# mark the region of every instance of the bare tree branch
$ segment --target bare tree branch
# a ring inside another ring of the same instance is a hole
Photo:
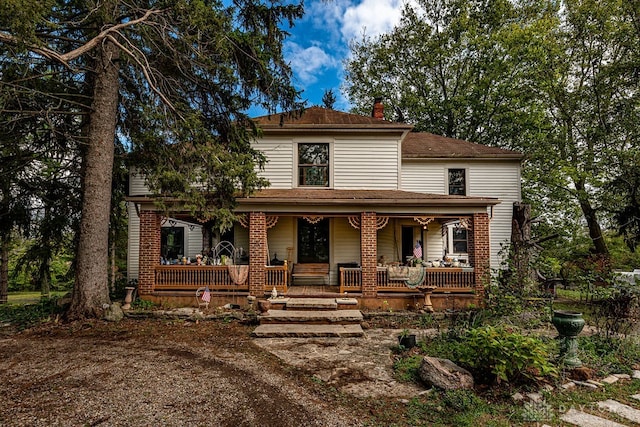
[[[81,46],[69,52],[62,54],[48,48],[34,45],[28,45],[28,49],[35,53],[57,61],[70,68],[68,62],[75,59],[92,50],[97,46],[113,32],[141,23],[149,19],[153,15],[162,13],[162,10],[155,9],[151,9],[146,11],[142,17],[130,21],[115,25],[104,30],[98,35]],[[9,43],[14,45],[19,43],[18,38],[6,32],[0,32],[0,42]]]

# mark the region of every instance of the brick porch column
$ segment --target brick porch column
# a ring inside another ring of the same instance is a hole
[[[266,216],[264,212],[251,212],[249,215],[249,291],[250,295],[258,297],[264,296],[265,286],[265,268],[267,257],[267,239]]]
[[[476,293],[479,298],[482,298],[484,294],[484,286],[490,275],[490,247],[489,220],[487,212],[474,214],[468,239],[470,260],[471,264],[474,268],[475,283]]]
[[[375,298],[377,295],[377,237],[376,212],[361,212],[361,256],[362,278],[362,290],[363,298]]]
[[[161,250],[161,217],[157,212],[148,210],[140,210],[139,260],[138,291],[140,295],[152,294],[155,284],[155,274],[154,267],[160,264]]]

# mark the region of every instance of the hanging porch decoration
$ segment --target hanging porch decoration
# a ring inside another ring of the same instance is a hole
[[[413,218],[414,220],[415,221],[419,223],[424,229],[427,229],[428,225],[435,219],[434,217],[424,216],[418,216]]]
[[[273,227],[277,224],[279,217],[277,216],[266,216],[265,220],[266,224],[266,228],[269,229]],[[242,214],[237,216],[238,223],[244,228],[249,228],[249,222],[248,215],[244,214]]]
[[[308,223],[313,225],[318,223],[325,218],[322,216],[305,216],[303,217]]]
[[[376,229],[379,230],[383,228],[388,224],[389,220],[389,216],[376,216]],[[348,219],[349,224],[355,229],[361,229],[361,216],[349,216]]]

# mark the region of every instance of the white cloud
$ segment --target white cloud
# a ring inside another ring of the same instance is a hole
[[[336,61],[321,48],[314,45],[307,48],[303,48],[299,45],[293,42],[286,42],[284,46],[284,51],[285,59],[289,62],[294,73],[305,86],[317,82],[318,78],[318,74],[327,69],[335,66]]]
[[[383,33],[389,32],[393,27],[399,23],[401,16],[401,10],[405,0],[364,0],[356,5],[347,7],[341,19],[342,23],[341,33],[347,41],[361,36],[365,31],[368,36],[377,36]]]

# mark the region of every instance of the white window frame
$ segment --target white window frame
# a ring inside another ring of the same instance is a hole
[[[293,170],[293,180],[292,184],[293,188],[310,189],[329,189],[333,188],[334,182],[333,178],[334,174],[334,146],[333,141],[325,141],[315,139],[311,140],[293,140],[294,147]],[[299,180],[299,144],[324,144],[328,145],[328,186],[318,186],[300,185]]]
[[[452,258],[458,258],[458,259],[462,258],[468,261],[469,257],[468,249],[469,245],[469,238],[468,229],[465,229],[467,233],[467,252],[452,252],[454,247],[453,243],[454,241],[453,237],[454,233],[453,232],[455,228],[460,226],[456,224],[448,224],[447,227],[447,243],[446,252],[447,252],[446,256]]]

